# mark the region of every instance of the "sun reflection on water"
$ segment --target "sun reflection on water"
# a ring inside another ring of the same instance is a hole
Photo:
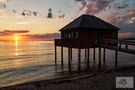
[[[18,37],[15,41],[15,56],[18,56],[19,54],[19,50],[18,46],[19,44]]]

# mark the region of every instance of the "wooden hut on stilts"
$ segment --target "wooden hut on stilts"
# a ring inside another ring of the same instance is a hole
[[[61,66],[63,67],[64,62],[63,53],[63,47],[67,47],[68,49],[68,65],[69,71],[71,71],[71,67],[72,53],[72,49],[74,48],[78,49],[78,70],[81,70],[81,49],[85,49],[85,57],[87,57],[87,65],[88,69],[90,66],[90,59],[89,55],[90,51],[90,48],[93,48],[93,62],[95,62],[95,48],[99,48],[99,57],[98,66],[100,70],[101,68],[101,47],[97,45],[100,44],[101,40],[104,39],[113,39],[117,40],[118,38],[118,30],[120,29],[116,27],[96,17],[92,15],[86,15],[84,14],[68,24],[69,25],[64,26],[63,28],[59,30],[61,33],[61,39],[55,39],[55,63],[57,66],[57,46],[60,46],[61,48]],[[104,51],[103,60],[105,64],[105,47],[103,50]]]

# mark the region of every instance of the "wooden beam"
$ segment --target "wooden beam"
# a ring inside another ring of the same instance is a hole
[[[57,65],[57,46],[55,44],[55,65]]]
[[[119,48],[118,47],[106,46],[106,49],[115,50],[117,49],[117,51],[126,53],[130,54],[135,55],[135,50],[131,49]],[[102,45],[100,45],[100,47],[105,47]]]
[[[95,48],[93,48],[93,61],[95,64],[95,52],[96,54]]]
[[[118,64],[118,52],[119,51],[115,50],[115,68],[117,68]]]
[[[61,46],[61,65],[63,69],[63,46]]]
[[[70,53],[70,48],[68,48],[68,68],[70,72],[71,70],[71,53],[70,55],[71,51]]]
[[[81,49],[78,49],[78,69],[80,72],[81,68]]]
[[[126,42],[125,47],[127,50],[128,48],[128,44]]]
[[[71,65],[72,63],[72,58],[73,60],[72,52],[72,48],[70,48],[70,49],[71,58],[70,56],[71,61]]]
[[[87,67],[89,70],[89,58],[90,60],[89,53],[89,47],[88,49],[88,53],[87,56],[88,54],[87,63]]]
[[[99,47],[99,65],[98,66],[100,71],[101,69],[101,47]]]
[[[87,49],[85,47],[85,63],[87,60]]]
[[[104,46],[103,51],[103,62],[105,65],[106,61],[106,50]]]

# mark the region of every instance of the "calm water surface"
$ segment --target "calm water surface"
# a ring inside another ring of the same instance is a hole
[[[56,72],[60,72],[61,70],[59,67],[56,71],[56,67],[54,65],[54,45],[53,41],[44,41],[26,42],[19,42],[15,41],[17,42],[0,42],[0,87],[9,86],[7,85],[12,85],[20,83],[28,82],[29,81],[42,80],[51,78],[56,77]],[[124,65],[135,65],[135,56],[123,53],[119,53],[118,59],[119,57],[119,63],[121,66]],[[107,54],[106,58],[108,67],[113,67],[114,65],[114,51],[108,50],[107,49]],[[75,48],[73,51],[73,64],[76,68],[77,60],[77,51]],[[64,48],[64,56],[65,72],[67,69],[67,50],[68,49]],[[59,49],[61,48],[58,48],[58,63],[60,63],[60,54]],[[84,50],[82,50],[82,63],[84,63]],[[90,63],[92,63],[92,55],[93,53],[91,49],[91,57],[90,55],[91,60]],[[96,60],[98,60],[98,56],[96,56]],[[98,52],[97,53],[98,55]]]

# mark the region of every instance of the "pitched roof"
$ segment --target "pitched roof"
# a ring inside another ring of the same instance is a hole
[[[95,16],[91,15],[87,15],[86,14],[82,15],[67,25],[58,31],[73,29],[76,28],[84,28],[99,29],[107,29],[110,30],[108,29],[114,30],[118,30],[120,29],[116,27],[100,19]]]

